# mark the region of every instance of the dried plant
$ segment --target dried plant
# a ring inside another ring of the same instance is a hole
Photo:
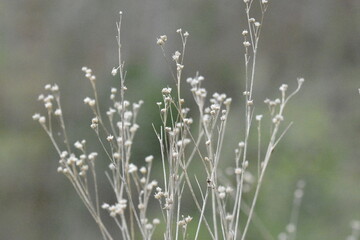
[[[137,120],[139,110],[143,102],[131,103],[125,99],[126,88],[125,84],[126,76],[125,65],[121,53],[121,32],[122,12],[117,24],[118,64],[112,71],[112,75],[119,78],[120,84],[118,88],[112,88],[110,97],[112,104],[105,116],[101,114],[96,84],[97,80],[92,70],[86,66],[82,68],[93,89],[93,98],[87,97],[83,101],[94,112],[90,127],[95,133],[108,159],[109,170],[105,173],[113,191],[115,201],[111,203],[103,203],[98,193],[98,184],[96,172],[97,152],[88,152],[85,140],[75,142],[73,146],[68,138],[60,102],[60,92],[57,85],[45,85],[47,95],[39,95],[39,100],[44,102],[48,115],[33,114],[33,119],[38,121],[48,135],[60,158],[58,171],[67,177],[95,221],[99,227],[103,239],[108,240],[114,239],[115,231],[104,224],[102,215],[107,212],[115,223],[123,239],[152,239],[157,225],[164,224],[163,239],[203,239],[202,234],[206,234],[212,239],[246,239],[250,224],[254,218],[255,207],[264,178],[273,151],[291,125],[283,127],[285,105],[300,89],[304,81],[303,77],[297,80],[298,87],[289,94],[287,84],[281,84],[279,98],[272,100],[266,99],[265,104],[269,107],[270,123],[270,137],[268,142],[262,143],[261,124],[263,115],[255,115],[254,106],[254,87],[256,68],[256,61],[261,31],[268,4],[267,0],[259,0],[260,12],[259,21],[252,17],[253,0],[244,0],[248,26],[242,33],[244,40],[245,77],[246,83],[243,93],[245,100],[245,109],[244,136],[240,137],[238,146],[235,150],[234,160],[231,165],[232,171],[229,181],[224,181],[218,172],[226,167],[222,162],[222,152],[224,145],[225,133],[232,100],[224,94],[214,93],[208,100],[208,92],[203,86],[205,78],[197,73],[194,77],[186,79],[195,102],[199,116],[197,120],[192,119],[181,93],[184,80],[183,74],[185,50],[189,33],[180,29],[176,31],[182,42],[182,47],[169,58],[166,50],[167,35],[160,36],[157,40],[175,82],[174,89],[168,87],[161,89],[162,101],[158,103],[161,121],[161,126],[152,126],[159,143],[161,160],[157,161],[152,155],[145,157],[145,166],[139,167],[134,164],[131,155],[134,137],[139,127]],[[191,194],[185,198],[192,199],[198,213],[191,216],[184,216],[183,198],[185,190]],[[250,134],[253,129],[257,132],[257,160],[249,162],[250,142]],[[206,179],[199,179],[191,173],[191,166],[196,161],[201,161]],[[159,216],[147,216],[152,197],[159,202]],[[162,178],[153,180],[151,175],[153,164],[162,165]],[[53,121],[57,119],[62,132],[60,141],[54,136]],[[255,189],[251,202],[246,204],[243,196],[252,185]],[[196,226],[194,232],[187,231],[189,223]],[[264,239],[273,239],[270,234],[262,233]],[[254,165],[256,173],[252,174],[248,165]],[[292,218],[291,226],[296,227],[296,218]],[[198,124],[198,130],[192,125],[195,120]]]

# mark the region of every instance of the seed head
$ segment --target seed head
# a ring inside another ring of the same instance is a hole
[[[165,43],[167,40],[167,36],[165,35],[160,36],[157,40],[157,45],[161,45],[160,46],[165,44]]]
[[[39,119],[39,123],[44,124],[46,122],[46,118],[43,116],[42,115]]]
[[[248,41],[244,41],[243,44],[246,48],[247,47],[251,46],[250,42]]]
[[[154,159],[153,155],[150,155],[145,158],[145,162],[149,163],[152,162],[153,158]]]
[[[235,173],[236,175],[240,175],[242,173],[242,169],[240,168],[235,168]]]
[[[154,218],[156,219],[153,219],[152,223],[155,225],[156,225],[160,224],[160,220],[158,218]]]
[[[107,137],[107,141],[111,142],[114,138],[114,136],[110,135]]]
[[[111,72],[111,73],[114,77],[117,73],[118,69],[114,67]]]
[[[62,113],[61,109],[56,109],[54,113],[56,116],[61,116],[62,114]]]
[[[39,113],[35,113],[32,117],[32,119],[38,121],[40,118],[41,117]]]

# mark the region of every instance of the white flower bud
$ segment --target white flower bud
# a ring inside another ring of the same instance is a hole
[[[248,41],[244,41],[243,44],[246,48],[247,47],[251,46],[250,42]]]
[[[147,170],[145,167],[141,167],[139,171],[143,174],[146,174]]]
[[[45,95],[41,94],[39,95],[37,100],[40,101],[44,100],[44,96]]]
[[[165,35],[160,36],[157,40],[157,44],[161,46],[162,45],[167,41],[167,36]]]
[[[233,191],[233,187],[232,189],[229,185],[228,188],[227,186],[225,192],[228,193],[234,192]]]
[[[51,89],[52,92],[57,92],[59,89],[58,84],[57,86],[56,84],[52,86]]]
[[[46,102],[45,104],[45,108],[49,110],[51,110],[53,105],[52,104],[51,102]]]
[[[128,173],[133,173],[137,171],[138,170],[137,166],[132,163],[129,164]]]
[[[111,73],[114,77],[117,73],[118,69],[117,68],[113,68],[111,72]]]
[[[181,55],[179,51],[176,51],[172,57],[172,58],[174,61],[178,61],[180,56]]]
[[[39,123],[44,124],[46,122],[46,118],[44,116],[40,116],[39,119]]]
[[[109,169],[114,170],[116,169],[115,165],[112,163],[110,164],[109,165]]]
[[[235,173],[236,175],[240,175],[242,173],[242,169],[240,168],[235,168]]]
[[[247,160],[243,163],[243,167],[244,169],[248,167],[249,163]]]
[[[173,89],[169,88],[163,88],[162,90],[162,94],[166,95],[171,93],[171,90]]]
[[[286,84],[282,84],[279,89],[281,92],[285,92],[288,88],[288,85]]]
[[[62,113],[61,109],[56,109],[54,113],[56,116],[61,116],[62,114]]]
[[[190,216],[188,216],[184,219],[186,223],[192,222],[191,221],[193,218]]]
[[[153,155],[150,155],[145,158],[145,162],[149,163],[153,161],[154,158]]]
[[[96,102],[95,101],[93,98],[91,101],[90,99],[89,105],[90,107],[94,107]]]
[[[218,192],[225,192],[226,188],[223,186],[219,186],[218,188]]]
[[[302,85],[305,80],[303,79],[305,78],[298,78],[297,80],[299,85]]]
[[[226,193],[225,192],[221,192],[220,194],[219,192],[219,197],[220,199],[224,199],[226,197]]]
[[[145,227],[148,231],[149,230],[153,229],[153,225],[149,223],[150,224],[146,224]]]
[[[177,71],[179,71],[183,69],[184,67],[184,65],[178,64],[177,65]]]
[[[77,140],[74,144],[75,148],[80,149],[84,148],[83,147],[83,145],[78,141]]]
[[[40,115],[39,113],[35,113],[32,117],[33,120],[39,120],[41,116]]]
[[[105,203],[103,203],[101,207],[104,209],[107,209],[111,206],[109,204]]]

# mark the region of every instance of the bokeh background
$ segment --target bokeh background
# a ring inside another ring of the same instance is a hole
[[[243,125],[239,125],[238,120],[243,112],[242,96],[244,77],[242,38],[241,33],[245,26],[244,6],[242,1],[177,0],[57,0],[1,0],[0,6],[0,239],[8,240],[75,239],[100,239],[100,235],[94,223],[64,176],[56,173],[57,156],[46,136],[38,124],[31,119],[32,114],[43,110],[43,106],[36,100],[46,83],[56,83],[60,86],[64,110],[73,141],[85,138],[97,148],[93,133],[89,131],[90,111],[82,102],[83,98],[91,94],[91,88],[80,69],[84,65],[91,67],[97,76],[101,100],[106,106],[110,87],[119,83],[110,75],[112,67],[116,65],[117,49],[115,38],[115,23],[120,9],[124,12],[123,33],[123,51],[128,73],[128,100],[145,100],[139,119],[141,126],[135,145],[134,161],[139,162],[149,154],[159,155],[151,123],[158,123],[159,118],[155,102],[159,100],[161,88],[173,84],[160,50],[155,43],[157,35],[167,34],[170,54],[181,46],[175,31],[179,26],[190,33],[185,64],[185,77],[194,76],[197,70],[205,76],[207,89],[211,92],[224,92],[233,98],[232,123],[228,130],[228,141],[224,149],[231,162],[234,147],[242,138]],[[256,84],[256,113],[267,112],[262,100],[278,96],[278,86],[288,82],[290,89],[296,87],[296,78],[302,75],[306,80],[304,87],[289,105],[285,115],[287,123],[292,119],[295,123],[274,154],[256,210],[266,228],[276,237],[288,223],[296,181],[303,178],[307,183],[298,226],[298,239],[345,239],[350,232],[349,221],[360,218],[360,97],[357,90],[360,86],[360,1],[356,0],[270,0],[260,43]],[[249,239],[262,239],[254,227],[250,232]],[[106,196],[112,196],[105,186],[101,191]]]

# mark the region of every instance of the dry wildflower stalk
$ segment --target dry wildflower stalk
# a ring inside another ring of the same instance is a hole
[[[159,127],[153,126],[160,146],[163,175],[160,185],[157,180],[151,180],[150,176],[154,157],[151,155],[145,158],[145,166],[139,168],[131,162],[131,153],[134,137],[139,127],[136,121],[141,102],[130,104],[125,98],[125,80],[126,74],[121,53],[121,28],[122,12],[117,26],[117,36],[119,63],[111,72],[113,76],[119,76],[120,88],[112,88],[110,96],[113,104],[106,113],[108,120],[101,115],[96,87],[96,78],[91,69],[86,67],[82,69],[89,80],[93,89],[94,98],[86,97],[83,102],[89,106],[94,115],[90,126],[96,134],[101,145],[108,158],[110,171],[106,173],[117,200],[113,203],[100,203],[95,166],[97,152],[87,153],[85,140],[74,142],[75,152],[71,146],[66,131],[60,101],[60,93],[57,85],[48,85],[44,88],[50,93],[46,96],[40,95],[39,100],[43,101],[47,110],[48,116],[34,115],[33,119],[39,121],[55,147],[60,158],[58,172],[63,173],[70,181],[99,227],[103,239],[108,240],[115,239],[101,219],[101,210],[107,211],[120,231],[122,239],[151,239],[160,220],[155,218],[150,222],[147,215],[150,199],[152,195],[159,203],[165,227],[164,239],[188,239],[187,224],[195,224],[196,230],[191,239],[200,239],[200,228],[205,228],[211,239],[242,239],[246,239],[250,223],[254,216],[254,211],[261,185],[273,151],[291,124],[280,133],[285,105],[300,89],[304,80],[298,78],[298,86],[294,92],[287,94],[287,85],[283,84],[280,88],[280,98],[273,100],[264,100],[270,109],[271,123],[271,135],[263,157],[262,155],[261,130],[262,115],[256,115],[258,139],[257,177],[251,174],[248,167],[252,162],[248,161],[249,151],[249,138],[252,127],[254,111],[253,89],[255,78],[256,57],[264,16],[268,6],[268,0],[260,1],[261,14],[259,22],[250,16],[253,0],[244,0],[248,26],[243,32],[245,53],[245,68],[246,88],[244,92],[245,102],[245,135],[235,151],[232,180],[236,186],[224,186],[219,175],[221,156],[231,101],[225,94],[214,93],[208,101],[207,92],[203,85],[204,77],[198,74],[194,77],[187,80],[199,113],[199,131],[195,134],[191,126],[193,122],[181,93],[182,88],[185,50],[189,33],[177,30],[182,42],[182,48],[171,56],[173,62],[167,61],[171,73],[176,85],[176,93],[169,87],[161,89],[163,100],[158,103],[162,125]],[[200,217],[190,216],[185,217],[182,202],[185,187],[189,190]],[[194,159],[198,159],[202,162],[206,180],[199,180],[190,176],[189,167]],[[63,133],[64,147],[55,139],[52,124],[53,118],[58,119]],[[243,193],[249,190],[250,185],[255,185],[255,193],[249,206],[243,202]],[[161,48],[165,59],[168,59],[166,49],[167,35],[162,35],[155,41]],[[247,219],[241,219],[240,211],[246,208]],[[211,208],[211,214],[204,213]]]
[[[297,184],[297,187],[294,193],[293,204],[290,217],[290,220],[284,232],[282,232],[278,235],[278,239],[281,240],[294,240],[296,239],[297,229],[297,225],[301,203],[303,198],[305,185],[305,181],[301,180],[299,180]]]
[[[350,235],[345,239],[347,240],[359,240],[360,238],[360,221],[356,220],[353,220],[351,223],[351,227],[352,231]]]

